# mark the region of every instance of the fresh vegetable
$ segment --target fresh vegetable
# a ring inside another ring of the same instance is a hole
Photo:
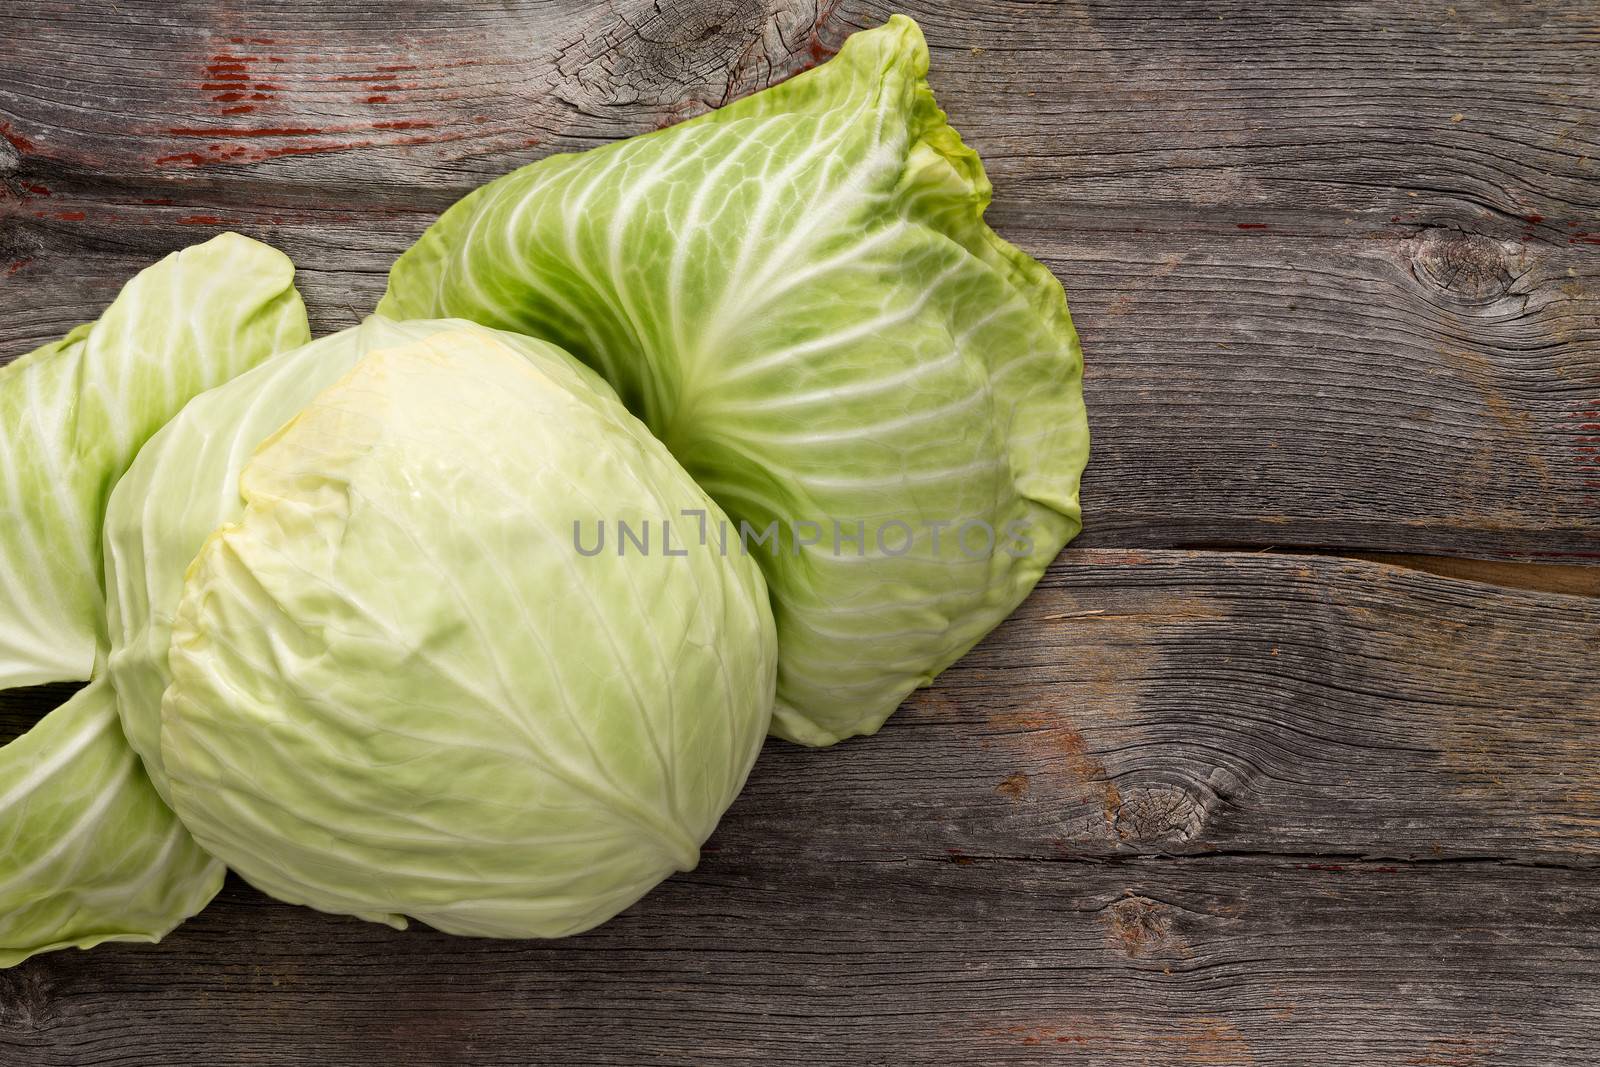
[[[552,345],[463,323],[372,321],[278,358],[191,403],[146,449],[113,495],[107,526],[114,622],[112,659],[124,723],[179,817],[205,849],[276,898],[400,925],[410,915],[448,932],[511,937],[566,935],[609,918],[674,870],[694,867],[700,845],[744,783],[768,728],[775,673],[775,634],[761,574],[751,560],[680,541],[680,555],[578,552],[573,527],[602,519],[631,525],[690,510],[721,513],[600,379]]]
[[[897,16],[818,70],[682,126],[581,155],[551,157],[477,191],[448,212],[394,268],[378,317],[313,343],[283,255],[232,234],[173,256],[135,278],[103,317],[0,371],[0,687],[86,678],[88,685],[0,754],[0,967],[53,947],[158,938],[212,898],[227,866],[278,898],[401,926],[412,916],[448,932],[505,937],[566,935],[606,920],[675,870],[687,869],[747,776],[768,730],[814,746],[869,732],[1008,613],[1079,526],[1078,480],[1087,455],[1079,349],[1059,284],[982,222],[991,191],[979,160],[946,123],[925,82],[928,56],[916,24]]]
[[[780,645],[776,733],[815,746],[876,729],[912,689],[926,684],[1009,613],[1079,526],[1078,484],[1089,446],[1080,385],[1081,356],[1061,287],[1043,266],[998,237],[981,219],[991,191],[979,160],[947,123],[924,80],[929,57],[916,24],[901,16],[849,39],[835,59],[786,83],[670,129],[577,155],[551,156],[479,189],[451,208],[393,268],[379,313],[396,318],[457,316],[555,341],[599,371],[734,520],[774,539],[751,547],[771,589]]]
[[[94,680],[21,737],[0,749],[0,968],[45,949],[115,940],[155,940],[208,902],[222,883],[223,866],[199,849],[155,792],[118,726],[114,695],[103,670],[106,648],[100,538],[107,495],[148,437],[194,396],[281,351],[308,340],[305,310],[292,284],[293,267],[281,253],[237,235],[229,234],[172,255],[132,279],[100,318],[0,369],[0,689],[51,681]]]

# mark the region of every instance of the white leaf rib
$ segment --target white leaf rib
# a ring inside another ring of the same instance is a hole
[[[115,711],[108,705],[95,712],[94,716],[67,739],[57,742],[44,757],[36,762],[0,796],[0,812],[4,811],[35,790],[38,786],[65,767],[112,726],[116,720]]]

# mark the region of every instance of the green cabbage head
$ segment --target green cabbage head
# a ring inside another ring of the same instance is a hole
[[[451,933],[514,937],[566,935],[610,918],[674,870],[686,869],[745,779],[769,726],[775,676],[775,634],[762,576],[752,560],[708,550],[681,534],[677,554],[581,550],[576,528],[623,522],[636,530],[686,511],[721,512],[600,379],[554,346],[465,323],[372,321],[277,358],[194,401],[149,444],[113,494],[107,517],[110,668],[126,733],[185,827],[206,850],[279,899],[399,925],[410,915]]]
[[[551,156],[477,190],[449,210],[393,268],[379,313],[396,318],[460,317],[552,340],[597,369],[736,522],[778,549],[752,544],[770,587],[780,643],[776,733],[812,745],[874,731],[913,688],[924,685],[1009,614],[1080,525],[1078,489],[1088,450],[1079,348],[1061,287],[1043,266],[996,235],[982,220],[992,190],[979,160],[947,122],[925,81],[929,55],[915,23],[897,15],[883,27],[856,35],[822,68],[673,128],[580,154]]]

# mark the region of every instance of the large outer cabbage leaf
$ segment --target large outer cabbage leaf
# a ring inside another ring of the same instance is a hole
[[[457,316],[553,340],[598,369],[728,513],[760,535],[778,521],[782,551],[752,546],[770,585],[781,648],[775,733],[813,745],[875,730],[911,690],[927,683],[1016,607],[1079,524],[1078,486],[1089,443],[1081,395],[1081,356],[1061,287],[1044,267],[995,235],[981,219],[991,191],[979,160],[946,122],[925,81],[928,54],[916,24],[898,15],[882,28],[852,36],[834,60],[789,82],[668,130],[580,154],[549,157],[478,190],[450,209],[394,267],[379,313],[398,318]]]
[[[120,731],[109,684],[98,677],[20,738],[0,750],[0,967],[9,967],[38,952],[67,947],[86,948],[105,941],[154,941],[205,906],[222,885],[223,866],[200,850],[152,787]]]
[[[590,927],[626,907],[673,870],[686,869],[745,779],[770,724],[777,644],[762,575],[750,560],[699,545],[681,528],[670,556],[653,528],[654,552],[580,553],[574,527],[626,521],[634,530],[685,511],[721,512],[598,377],[553,346],[464,323],[371,323],[319,343],[326,366],[332,345],[363,349],[360,360],[235,468],[205,436],[230,422],[249,427],[241,451],[269,419],[251,413],[298,404],[260,396],[306,388],[296,371],[271,368],[200,400],[157,448],[144,493],[175,498],[222,473],[244,506],[207,538],[183,580],[167,657],[171,675],[155,730],[169,797],[195,838],[249,881],[280,899],[398,924],[411,915],[449,932],[495,936],[557,936]],[[143,583],[145,607],[172,594],[169,572]],[[128,627],[129,667],[150,640]],[[254,394],[241,409],[227,393]]]
[[[223,866],[200,850],[159,798],[121,732],[111,691],[103,675],[101,525],[108,492],[149,436],[194,395],[309,337],[304,308],[292,284],[293,268],[281,253],[237,235],[228,234],[168,257],[132,279],[100,319],[0,369],[0,688],[54,680],[95,680],[0,752],[0,966],[9,966],[41,950],[119,940],[156,940],[211,899],[222,882]]]

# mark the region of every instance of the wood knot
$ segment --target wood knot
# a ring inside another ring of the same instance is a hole
[[[1510,267],[1514,250],[1502,243],[1482,235],[1433,228],[1420,237],[1413,252],[1413,271],[1420,281],[1462,302],[1472,304],[1487,304],[1507,295],[1517,276]]]
[[[1115,902],[1105,909],[1102,916],[1111,944],[1131,959],[1164,959],[1183,958],[1189,954],[1189,947],[1174,925],[1172,909],[1161,902],[1144,896],[1130,895]]]
[[[1177,784],[1160,784],[1151,786],[1125,789],[1114,816],[1113,829],[1123,843],[1138,845],[1170,844],[1189,841],[1199,835],[1218,799],[1209,788],[1202,786],[1187,787]]]
[[[677,5],[658,3],[642,14],[618,19],[605,28],[588,31],[557,55],[557,68],[567,81],[572,103],[587,111],[618,107],[643,106],[668,108],[672,120],[720,103],[734,72],[761,37],[769,16],[767,0],[713,0],[709,3]]]

